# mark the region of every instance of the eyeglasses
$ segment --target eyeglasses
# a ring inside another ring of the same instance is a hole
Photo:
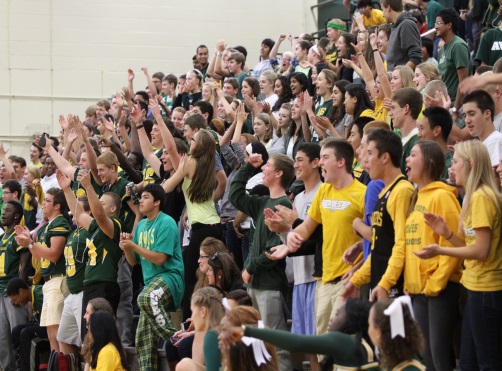
[[[436,25],[447,24],[444,22],[440,21],[436,21],[435,24]]]
[[[3,191],[3,194],[11,194],[14,192],[7,191]]]
[[[199,259],[209,259],[210,257],[211,256],[199,255]]]

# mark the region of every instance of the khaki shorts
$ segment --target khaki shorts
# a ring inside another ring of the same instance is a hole
[[[43,304],[40,323],[41,328],[54,325],[59,325],[63,309],[64,299],[69,293],[66,283],[66,277],[63,276],[59,277],[54,277],[43,285]]]
[[[79,347],[81,346],[81,334],[82,312],[83,290],[79,293],[75,294],[70,294],[64,301],[64,305],[56,340],[63,343],[75,345]]]

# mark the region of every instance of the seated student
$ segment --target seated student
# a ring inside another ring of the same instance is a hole
[[[382,10],[376,9],[373,8],[373,2],[370,0],[359,0],[357,4],[357,8],[362,16],[363,23],[365,28],[368,28],[374,26],[378,26],[386,23]],[[353,22],[352,32],[358,31],[357,22]]]
[[[223,252],[216,252],[208,261],[209,269],[207,270],[206,275],[208,279],[208,284],[220,290],[225,294],[232,291],[243,288],[243,283],[240,270],[234,261],[232,256],[230,254]]]
[[[6,290],[7,295],[14,306],[19,307],[28,306],[28,314],[30,322],[16,326],[12,330],[12,346],[18,352],[19,366],[21,370],[29,370],[30,364],[31,340],[36,337],[48,339],[46,328],[39,325],[40,315],[42,309],[43,299],[42,285],[30,286],[21,278],[16,277],[9,280]]]
[[[193,370],[219,370],[221,359],[221,353],[217,347],[218,337],[216,330],[219,326],[222,318],[225,314],[225,310],[222,303],[222,295],[217,289],[210,287],[206,287],[195,291],[191,299],[192,321],[195,328],[195,336],[193,346],[193,358],[184,358],[176,367],[176,371]]]
[[[89,333],[91,354],[92,358],[90,364],[90,371],[127,371],[127,366],[125,352],[120,340],[114,318],[111,314],[105,311],[98,311],[91,314],[89,318]]]
[[[273,371],[278,369],[278,362],[275,348],[269,344],[265,344],[265,348],[271,358],[265,359],[265,363],[259,363],[259,359],[256,359],[253,344],[246,345],[243,341],[239,341],[230,347],[221,348],[223,358],[222,361],[223,369],[228,371],[247,370]],[[250,306],[245,306],[239,305],[227,311],[225,316],[221,319],[221,330],[224,331],[229,328],[236,326],[240,326],[244,325],[251,326],[257,326],[261,318],[260,313],[255,309]]]
[[[266,341],[276,346],[293,352],[297,351],[303,353],[323,354],[328,356],[323,363],[330,369],[345,369],[351,367],[355,369],[376,370],[378,365],[374,352],[372,342],[368,333],[368,318],[371,306],[369,302],[359,299],[349,299],[339,308],[334,317],[330,319],[327,334],[315,336],[295,334],[279,330],[263,329],[250,326],[246,323],[241,324],[245,326],[232,327],[222,324],[222,331],[220,335],[220,344],[225,347],[229,346],[234,347],[244,335]]]
[[[445,168],[441,179],[448,179],[448,170],[451,166],[453,156],[447,145],[449,135],[453,125],[453,121],[448,111],[441,107],[430,107],[432,108],[427,108],[422,112],[423,117],[418,124],[418,135],[421,140],[432,140],[439,144],[445,156]]]

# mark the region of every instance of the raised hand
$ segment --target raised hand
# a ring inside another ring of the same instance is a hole
[[[28,246],[32,241],[29,230],[26,226],[24,227],[19,226],[21,225],[16,225],[14,228],[16,235],[14,238],[18,244],[19,245],[24,247],[28,247]]]
[[[286,222],[279,214],[268,208],[264,209],[265,223],[271,232],[288,232],[292,226]]]
[[[216,49],[217,51],[222,53],[226,48],[226,45],[224,40],[219,40],[216,45]]]
[[[5,150],[4,145],[3,147],[3,143],[0,142],[0,158],[4,158],[8,152],[8,150]]]
[[[451,235],[452,231],[451,232],[445,220],[442,216],[427,212],[424,213],[424,218],[425,224],[431,228],[435,233],[446,238]]]
[[[56,178],[61,189],[66,190],[64,189],[69,189],[71,185],[71,180],[62,172],[58,169],[56,171]]]
[[[258,168],[263,164],[263,159],[261,154],[257,153],[254,153],[249,156],[249,162],[253,167]]]
[[[71,144],[75,142],[79,136],[76,130],[72,128],[68,136],[68,143]]]
[[[124,105],[124,101],[120,93],[121,92],[116,92],[115,96],[115,100],[116,104],[120,107],[123,107]]]
[[[63,115],[59,115],[59,122],[61,126],[64,130],[67,130],[69,128],[69,124],[68,121]]]
[[[246,121],[249,114],[245,111],[244,107],[242,104],[237,107],[237,108],[236,114],[237,122],[242,124]]]
[[[298,219],[298,213],[295,206],[293,204],[293,209],[291,209],[285,206],[281,205],[278,205],[274,208],[276,208],[278,215],[284,219],[288,224],[292,226],[294,222]]]
[[[122,90],[123,95],[126,102],[132,102],[132,92],[127,87],[123,87]]]
[[[258,109],[259,107],[260,112],[271,115],[270,114],[271,112],[271,108],[269,103],[264,101],[261,101],[257,103]]]
[[[139,104],[132,104],[131,117],[135,124],[137,125],[142,123],[143,121],[144,114],[142,110],[141,109]]]
[[[128,72],[128,81],[133,81],[135,77],[134,71],[132,69],[128,69],[127,74]]]
[[[81,169],[83,170],[80,170],[77,176],[77,181],[80,182],[85,189],[89,189],[89,187],[92,187],[91,182],[90,174],[87,170]]]
[[[158,102],[158,97],[160,97],[161,96],[157,95],[157,99],[149,99],[149,107],[154,117],[161,115],[160,110],[160,108]]]

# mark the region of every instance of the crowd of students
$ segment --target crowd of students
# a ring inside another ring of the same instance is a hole
[[[502,48],[498,48],[502,27],[482,30],[477,7],[453,10],[447,1],[382,0],[378,10],[370,0],[358,0],[352,24],[334,18],[327,22],[327,37],[316,41],[308,34],[262,40],[258,65],[250,65],[244,46],[229,47],[220,39],[212,54],[207,46],[198,46],[193,68],[180,77],[141,68],[148,84],[144,90],[134,89],[135,73],[129,69],[125,87],[111,98],[101,100],[86,109],[84,121],[74,113],[59,118],[61,134],[37,137],[30,149],[30,163],[0,147],[3,234],[0,249],[0,327],[13,330],[0,333],[0,368],[28,370],[33,338],[48,338],[52,351],[80,355],[90,370],[122,370],[128,368],[124,348],[134,346],[140,370],[158,370],[158,346],[164,347],[171,370],[293,370],[291,352],[307,353],[311,369],[453,370],[458,358],[462,370],[502,370],[501,146],[502,142]],[[473,25],[471,33],[458,33],[464,21]],[[490,1],[486,16],[497,12],[498,2]],[[292,51],[278,53],[287,38]]]

